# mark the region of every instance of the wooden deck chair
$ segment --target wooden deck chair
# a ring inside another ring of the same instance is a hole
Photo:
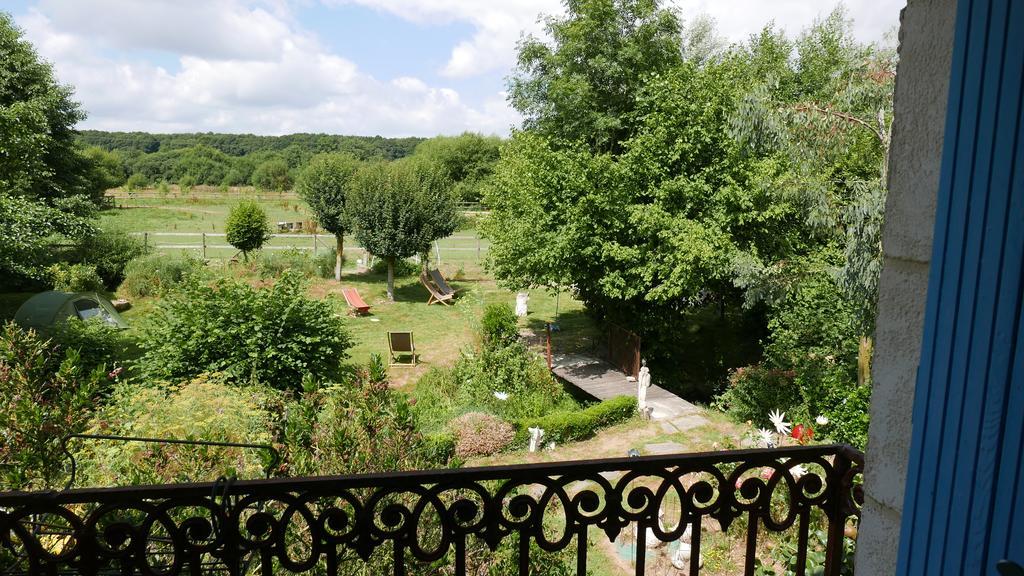
[[[416,365],[418,361],[418,355],[415,349],[413,332],[387,332],[390,357],[389,365]],[[411,357],[411,362],[400,362],[399,359],[403,356],[407,356]]]
[[[370,309],[370,305],[366,304],[354,287],[342,287],[342,293],[351,311],[360,314],[368,314]]]
[[[449,302],[454,297],[454,293],[442,293],[440,289],[435,285],[433,283],[426,273],[420,273],[420,281],[428,291],[430,295],[427,302],[428,305],[439,302],[445,305],[450,305]]]
[[[435,284],[440,290],[441,294],[449,294],[454,295],[458,292],[450,286],[439,270],[429,270],[429,274]]]

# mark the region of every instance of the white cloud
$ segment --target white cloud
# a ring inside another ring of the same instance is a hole
[[[113,130],[249,132],[279,134],[302,131],[395,136],[457,133],[467,130],[504,134],[517,119],[498,94],[477,107],[465,102],[453,89],[430,86],[423,79],[407,76],[387,81],[379,80],[349,60],[324,48],[315,38],[299,29],[284,12],[248,8],[232,0],[204,2],[196,14],[164,14],[165,3],[157,4],[152,18],[166,17],[162,34],[118,33],[93,29],[93,24],[75,23],[86,2],[65,3],[46,1],[18,20],[43,57],[53,62],[60,80],[75,86],[76,95],[90,115],[81,127]],[[256,41],[205,41],[201,38],[212,31],[205,18],[219,18],[217,26],[254,26]],[[163,50],[177,55],[174,70],[136,55],[141,51]],[[119,4],[113,0],[91,0],[89,8],[102,15]],[[173,44],[193,37],[195,44]],[[111,47],[123,47],[111,56]]]
[[[41,0],[37,11],[46,15],[56,30],[105,43],[119,49],[139,49],[162,50],[178,54],[201,57],[257,60],[276,56],[284,43],[296,34],[286,22],[261,7],[249,7],[233,1],[183,0]]]
[[[907,0],[741,0],[674,0],[674,4],[687,21],[702,13],[715,19],[717,31],[730,42],[745,42],[749,36],[758,32],[769,22],[774,20],[777,25],[794,35],[813,23],[815,19],[826,17],[838,4],[845,6],[848,16],[854,20],[854,36],[863,41],[879,41],[899,24],[899,13]]]
[[[329,4],[357,4],[385,11],[411,21],[427,24],[457,21],[469,22],[477,29],[472,38],[460,40],[454,47],[448,61],[440,71],[442,75],[454,78],[465,78],[496,70],[508,70],[514,62],[516,44],[523,33],[540,34],[543,25],[537,20],[541,14],[548,15],[564,13],[560,0],[323,0]]]
[[[322,0],[329,4],[357,4],[385,11],[411,21],[423,23],[460,21],[472,24],[476,30],[471,38],[458,41],[452,49],[449,59],[440,72],[448,77],[468,77],[496,70],[507,70],[514,64],[516,44],[522,33],[540,35],[543,26],[538,19],[539,15],[561,15],[565,12],[559,0]],[[817,18],[826,16],[842,0],[671,0],[665,4],[676,8],[686,21],[705,14],[715,19],[719,33],[730,42],[742,42],[772,20],[793,35],[808,26]],[[854,31],[858,38],[867,41],[877,41],[898,24],[898,15],[907,0],[848,0],[844,3],[855,24]]]
[[[82,127],[115,130],[256,132],[272,134],[305,131],[396,136],[478,131],[504,134],[519,120],[498,87],[480,86],[470,91],[489,95],[468,103],[461,94],[430,79],[406,75],[382,79],[322,45],[315,35],[303,29],[290,12],[294,3],[358,4],[425,25],[466,22],[475,30],[469,37],[453,39],[448,59],[438,72],[444,77],[461,79],[461,86],[470,88],[473,82],[493,82],[494,71],[508,72],[515,63],[516,44],[523,33],[541,34],[540,14],[558,15],[564,10],[558,0],[40,0],[17,20],[43,56],[53,62],[62,81],[72,84],[90,117]],[[688,20],[705,13],[716,20],[719,33],[732,42],[741,42],[772,19],[793,34],[829,12],[839,0],[667,0]],[[848,0],[846,4],[859,39],[876,41],[895,27],[904,0]]]

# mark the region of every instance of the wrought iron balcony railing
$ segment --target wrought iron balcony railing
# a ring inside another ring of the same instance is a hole
[[[813,515],[826,531],[825,574],[838,576],[844,553],[844,530],[851,517],[859,515],[862,454],[847,446],[832,445],[598,460],[576,462],[325,477],[85,489],[50,492],[0,492],[0,573],[37,574],[261,574],[302,573],[334,575],[352,572],[355,565],[371,561],[370,573],[427,573],[466,574],[482,551],[495,550],[508,538],[519,574],[530,573],[531,553],[565,551],[581,576],[587,572],[588,538],[620,538],[629,529],[634,536],[636,574],[644,574],[650,537],[669,542],[688,535],[691,552],[683,573],[700,574],[701,527],[714,519],[725,532],[745,520],[744,572],[753,575],[761,531],[797,533],[796,574],[803,573]]]

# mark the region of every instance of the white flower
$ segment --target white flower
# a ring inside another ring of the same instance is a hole
[[[822,426],[827,425],[829,421],[827,417],[823,415],[820,415],[816,417],[815,421],[817,425]]]
[[[775,448],[775,440],[773,435],[771,431],[764,428],[758,430],[759,441],[766,447],[769,448]]]
[[[508,399],[509,395],[508,393],[504,392],[495,391],[494,394],[495,398],[501,401],[504,401]]]
[[[790,423],[785,421],[785,413],[774,410],[769,414],[769,418],[778,433],[784,435],[788,435],[791,430]]]
[[[789,469],[793,477],[797,480],[807,473],[807,469],[800,464],[796,464]]]

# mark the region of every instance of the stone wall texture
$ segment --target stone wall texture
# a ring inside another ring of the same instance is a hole
[[[883,240],[884,259],[880,282],[878,318],[876,327],[871,414],[865,476],[865,501],[857,545],[856,574],[866,576],[895,574],[912,423],[911,417],[923,327],[937,194],[939,181],[956,8],[956,0],[909,0],[901,18],[899,57],[895,94],[889,179]]]

